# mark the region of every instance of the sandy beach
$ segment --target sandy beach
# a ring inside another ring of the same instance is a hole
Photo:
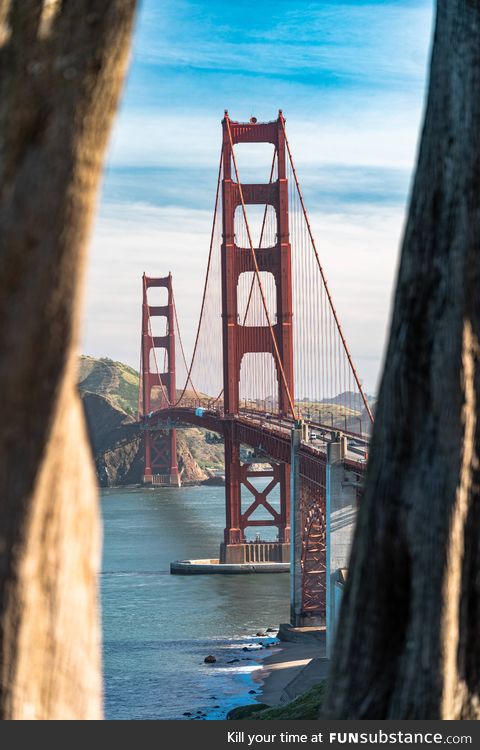
[[[278,706],[290,702],[326,677],[328,669],[328,661],[325,656],[325,646],[318,641],[308,640],[303,643],[282,641],[272,650],[272,654],[265,658],[262,664],[262,668],[256,671],[252,676],[261,691],[256,697],[256,701],[272,706]]]

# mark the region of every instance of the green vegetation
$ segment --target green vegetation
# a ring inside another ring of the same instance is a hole
[[[303,417],[315,419],[317,418],[322,422],[329,425],[333,417],[334,424],[344,418],[345,414],[347,417],[360,416],[360,411],[340,403],[299,402],[297,402],[296,407]]]
[[[266,704],[256,702],[254,703],[236,707],[229,711],[226,718],[230,720],[256,719],[263,710],[270,709],[270,707]]]
[[[229,712],[226,718],[236,720],[272,720],[276,719],[285,720],[295,720],[299,719],[308,720],[314,720],[318,718],[319,713],[326,690],[326,681],[322,681],[317,685],[285,706],[277,707],[265,707],[265,704],[253,704],[236,708]]]
[[[137,412],[139,374],[135,369],[123,363],[114,361],[108,358],[96,358],[88,356],[81,356],[79,367],[79,388],[83,391],[89,391],[109,398],[114,405],[131,416],[135,416]]]
[[[118,409],[135,418],[137,414],[138,402],[139,373],[133,368],[125,364],[106,357],[98,358],[84,355],[80,357],[78,378],[80,391],[94,393],[105,397]],[[208,469],[216,472],[223,471],[224,465],[223,442],[218,440],[219,437],[198,428],[194,427],[180,430],[177,435],[180,454],[184,445],[200,468],[204,471]],[[206,440],[207,433],[211,437]]]
[[[201,469],[205,470],[209,469],[215,472],[221,472],[224,468],[224,450],[223,443],[211,443],[205,439],[207,434],[204,430],[195,427],[191,427],[177,431],[177,438],[179,449],[183,440],[192,457]]]

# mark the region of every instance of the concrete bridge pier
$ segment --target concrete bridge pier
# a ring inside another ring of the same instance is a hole
[[[327,658],[331,654],[337,625],[342,593],[346,579],[356,519],[359,493],[361,488],[361,483],[353,472],[348,470],[345,460],[347,448],[347,438],[339,433],[337,438],[327,445],[326,490],[326,648]]]
[[[300,425],[296,425],[291,431],[291,479],[290,496],[291,500],[290,517],[291,526],[290,531],[290,624],[294,628],[303,626],[302,607],[303,598],[302,591],[302,578],[301,561],[302,539],[300,483],[300,474],[299,469],[300,457],[299,453],[302,435],[302,429]]]

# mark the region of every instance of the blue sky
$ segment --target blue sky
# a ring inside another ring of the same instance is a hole
[[[288,133],[322,259],[354,357],[368,390],[375,389],[387,330],[390,299],[424,99],[432,19],[432,0],[357,1],[333,0],[245,0],[238,2],[211,0],[144,0],[140,7],[133,47],[132,62],[120,111],[111,140],[97,220],[94,231],[87,281],[83,352],[138,364],[142,271],[159,276],[172,270],[185,342],[189,350],[195,332],[206,261],[221,135],[220,124],[225,107],[233,119],[274,119],[280,107],[286,116]]]

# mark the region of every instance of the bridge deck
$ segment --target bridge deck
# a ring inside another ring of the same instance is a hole
[[[259,458],[264,457],[280,463],[290,463],[292,420],[268,417],[262,414],[255,415],[250,413],[226,416],[218,410],[206,409],[200,414],[198,409],[193,407],[168,407],[153,412],[142,421],[142,428],[150,430],[166,428],[180,428],[193,425],[225,436],[225,424],[234,425],[235,437],[240,442],[254,449]],[[326,445],[317,447],[303,441],[300,450],[300,474],[316,484],[325,487]],[[351,470],[361,475],[365,474],[366,462],[356,459],[353,453],[346,458],[346,462]],[[337,432],[323,425],[312,423],[315,428],[321,427],[328,432]]]

